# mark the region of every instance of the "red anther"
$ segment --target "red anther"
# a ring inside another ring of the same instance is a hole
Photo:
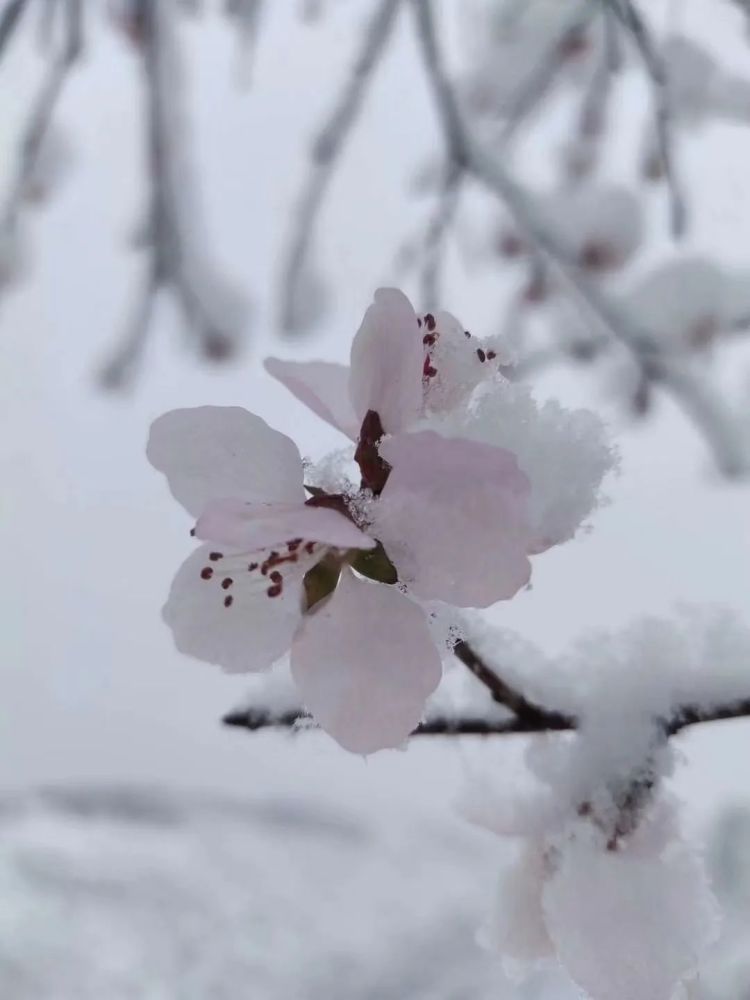
[[[488,351],[486,356],[488,360],[494,360],[497,356],[495,351],[489,350],[491,351]]]
[[[428,333],[423,336],[423,344],[427,346],[433,346],[435,343],[437,338],[437,334],[433,333]]]
[[[472,335],[471,334],[467,329],[466,331],[465,329],[464,334],[466,338],[471,338]]]
[[[233,596],[231,595],[227,595],[224,599],[224,605],[226,608],[230,607],[233,603]]]
[[[432,313],[427,313],[424,317],[424,322],[426,326],[429,331],[434,331],[436,328],[436,322],[434,317]]]
[[[476,352],[477,356],[483,364],[486,360],[487,356],[482,348],[478,348]]]
[[[315,542],[307,542],[304,546],[304,550],[309,554],[313,554],[315,547]]]
[[[223,554],[219,552],[212,552],[208,554],[211,561],[217,561],[223,558]]]
[[[248,572],[252,572],[258,568],[259,564],[256,562],[252,562],[248,564]]]
[[[267,589],[267,596],[273,598],[279,596],[282,592],[283,587],[282,584],[275,584]]]
[[[200,575],[203,580],[209,580],[213,575],[213,569],[207,566],[202,569]]]
[[[303,540],[301,538],[297,538],[292,540],[287,543],[287,548],[290,553],[295,553],[302,543]]]
[[[437,375],[437,369],[431,364],[430,357],[426,356],[424,361],[423,370],[423,378],[429,378],[433,377]]]
[[[233,584],[233,579],[228,577],[223,579],[221,585],[222,589],[226,590],[230,588]]]
[[[190,529],[190,533],[189,531],[191,537],[195,537],[196,533],[196,531],[195,527],[194,527]]]
[[[269,578],[273,583],[277,584],[282,582],[283,578],[281,572],[275,570],[275,571],[271,572]]]

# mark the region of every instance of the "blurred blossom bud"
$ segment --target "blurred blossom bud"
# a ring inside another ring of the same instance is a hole
[[[205,358],[213,362],[224,362],[230,360],[237,354],[238,342],[235,336],[219,329],[211,329],[206,331],[202,339],[202,353]]]
[[[596,167],[599,160],[598,145],[587,138],[579,136],[563,145],[561,152],[562,169],[566,177],[574,181],[579,181],[590,176]]]
[[[643,235],[641,203],[629,190],[615,186],[590,186],[563,190],[552,195],[538,198],[537,203],[540,213],[562,244],[566,246],[571,257],[583,267],[594,272],[604,272],[614,270],[627,264],[640,246]]]
[[[26,179],[24,195],[27,200],[34,203],[41,203],[47,200],[64,179],[71,166],[72,155],[70,143],[66,135],[59,127],[52,125],[47,129],[41,142],[31,170]]]
[[[691,350],[706,348],[720,335],[742,325],[750,313],[750,275],[725,269],[707,258],[692,256],[669,261],[656,268],[638,282],[625,297],[625,305],[661,346]]]

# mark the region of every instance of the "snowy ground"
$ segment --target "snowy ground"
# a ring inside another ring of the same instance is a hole
[[[491,899],[499,851],[496,843],[462,823],[426,821],[422,810],[404,810],[382,823],[362,812],[280,797],[239,798],[138,787],[73,786],[6,797],[0,803],[0,995],[6,1000],[366,1000],[569,1000],[579,995],[551,969],[521,986],[510,985],[494,957],[477,944],[477,926]],[[750,901],[749,812],[729,814],[714,838],[714,878],[725,905],[731,896],[725,939],[702,978],[696,1000],[748,1000],[747,936]]]
[[[503,996],[501,971],[475,942],[476,921],[491,897],[487,878],[495,847],[462,825],[430,827],[415,813],[380,827],[352,813],[282,798],[235,799],[146,789],[80,788],[5,798],[0,809],[0,995],[9,1000],[197,1000],[246,997],[255,1000],[370,1000],[407,997],[417,1000],[465,1000]]]

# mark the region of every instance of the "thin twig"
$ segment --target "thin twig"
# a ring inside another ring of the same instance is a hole
[[[674,152],[672,115],[670,106],[668,83],[664,64],[656,48],[647,25],[633,0],[605,0],[610,8],[630,34],[650,82],[654,104],[655,128],[661,162],[670,194],[671,226],[672,233],[675,238],[683,236],[687,227],[687,213],[686,202],[675,162]]]
[[[596,12],[594,6],[588,1],[578,5],[551,40],[546,51],[532,72],[513,96],[500,137],[502,144],[508,144],[517,133],[519,127],[537,107],[547,94],[569,58],[566,43],[573,42],[587,26]]]
[[[280,287],[280,324],[283,331],[292,332],[297,328],[297,303],[318,216],[326,193],[346,142],[357,119],[371,78],[385,50],[401,0],[380,0],[364,30],[361,48],[354,63],[350,77],[328,119],[313,143],[310,168],[294,219],[294,229],[283,266]]]
[[[476,142],[466,127],[452,86],[447,75],[439,49],[430,4],[413,0],[413,8],[417,22],[418,39],[449,153],[457,168],[470,174],[503,201],[528,239],[549,261],[575,298],[601,329],[624,347],[631,355],[639,368],[671,394],[701,430],[713,449],[718,466],[727,475],[747,474],[750,462],[734,416],[687,365],[680,365],[660,351],[648,331],[643,329],[583,271],[553,231],[548,229],[534,202],[506,171],[502,162]]]
[[[421,304],[425,311],[436,310],[441,302],[440,279],[446,240],[458,206],[461,184],[461,172],[449,166],[445,173],[434,211],[426,230],[424,240],[424,254],[421,275]]]
[[[495,702],[509,709],[514,715],[517,722],[528,727],[528,731],[534,731],[540,728],[546,730],[561,730],[575,728],[576,722],[573,717],[556,711],[551,711],[531,701],[505,681],[490,667],[466,640],[458,640],[453,647],[453,652],[460,661],[488,690]]]
[[[155,300],[161,290],[170,292],[183,314],[186,330],[194,335],[204,356],[221,360],[233,351],[235,336],[206,293],[214,279],[213,269],[204,257],[190,175],[190,165],[181,104],[183,69],[169,5],[154,4],[151,0],[139,0],[134,12],[134,34],[142,56],[147,142],[147,159],[150,193],[145,239],[151,257],[143,284],[122,342],[102,369],[101,380],[108,387],[123,386],[132,376],[146,343],[153,316]]]
[[[65,34],[61,50],[51,62],[41,88],[31,110],[19,148],[15,171],[0,219],[0,231],[11,235],[18,227],[23,204],[51,123],[70,71],[80,54],[82,47],[82,36],[83,0],[66,0],[65,13]],[[18,9],[11,27],[15,24],[23,9],[22,4]],[[0,42],[4,40],[0,33]]]

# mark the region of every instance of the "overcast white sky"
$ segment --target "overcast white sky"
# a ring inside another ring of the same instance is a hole
[[[409,175],[435,146],[434,122],[404,20],[324,214],[319,255],[333,282],[336,308],[317,339],[282,346],[273,336],[273,291],[280,248],[303,169],[305,145],[350,57],[365,4],[337,4],[322,25],[302,27],[290,2],[267,4],[251,89],[240,94],[233,82],[234,39],[212,22],[187,32],[193,61],[190,100],[211,249],[255,304],[250,350],[233,368],[210,371],[186,353],[167,307],[162,311],[144,370],[132,394],[114,398],[97,391],[92,374],[117,336],[137,273],[137,255],[126,248],[141,208],[138,66],[109,31],[97,31],[59,113],[74,146],[73,174],[53,202],[35,217],[29,232],[34,268],[22,288],[1,305],[3,376],[0,392],[3,574],[0,580],[3,626],[0,642],[0,788],[95,779],[210,786],[256,796],[271,788],[387,807],[409,798],[426,811],[446,812],[467,758],[457,745],[422,744],[363,763],[316,736],[293,742],[276,736],[249,737],[221,729],[217,719],[243,694],[243,681],[177,655],[158,614],[173,572],[189,548],[186,519],[144,457],[149,421],[167,408],[208,403],[245,405],[297,440],[304,454],[319,455],[337,439],[264,375],[258,361],[269,351],[342,360],[374,287],[394,278],[393,251],[424,210],[405,195]],[[714,479],[702,444],[669,405],[660,405],[658,420],[630,429],[617,418],[602,384],[562,374],[546,379],[543,390],[597,406],[612,423],[622,451],[622,475],[608,486],[612,504],[596,516],[591,533],[536,560],[533,589],[499,610],[497,620],[553,651],[589,629],[617,627],[642,614],[667,614],[679,602],[724,603],[750,615],[750,490]],[[750,202],[746,178],[750,138],[737,132],[704,134],[686,156],[686,170],[701,184],[693,241],[750,267]],[[745,793],[750,728],[726,724],[689,736],[681,786],[702,805]],[[488,332],[498,317],[488,272],[474,265],[452,274],[446,306],[474,330]],[[684,0],[685,17],[717,34],[722,27],[713,0]],[[32,68],[18,64],[17,81],[32,80]],[[725,58],[747,57],[738,40]],[[1,111],[11,120],[6,86]],[[629,110],[646,99],[636,90]],[[623,156],[623,177],[633,173]]]

